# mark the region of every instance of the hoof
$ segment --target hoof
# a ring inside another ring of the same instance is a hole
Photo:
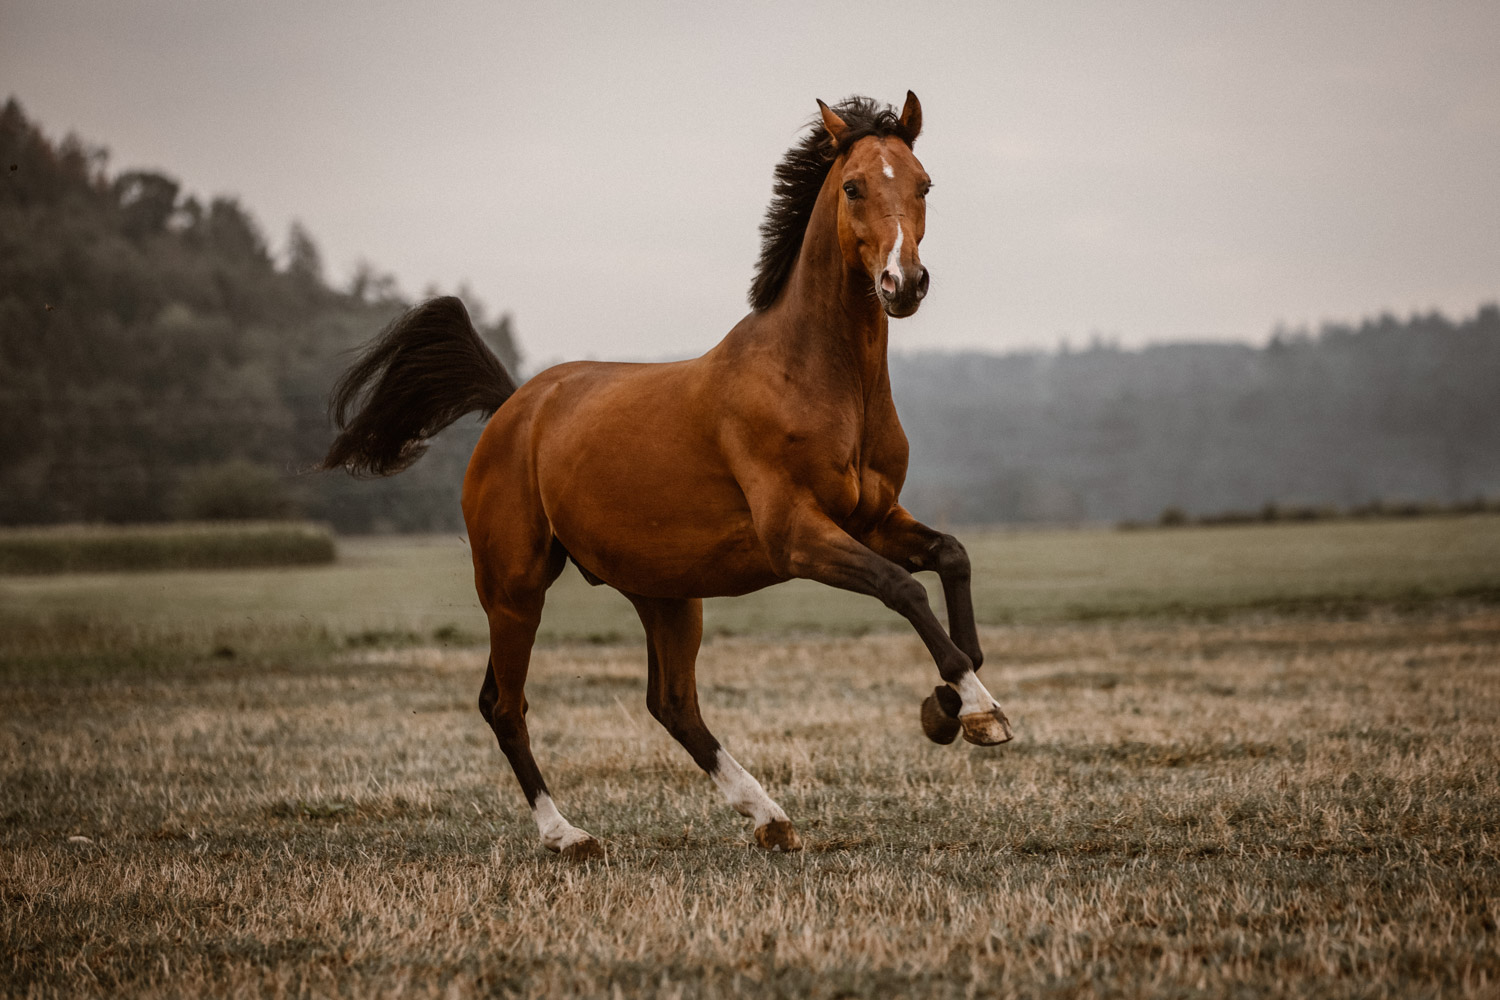
[[[601,843],[591,836],[560,849],[560,854],[563,859],[573,862],[584,862],[592,860],[602,860],[605,856],[605,851]]]
[[[802,844],[799,836],[790,822],[785,820],[775,820],[756,828],[754,832],[757,843],[763,848],[775,852],[790,852],[802,850]]]
[[[1008,720],[1002,711],[997,707],[987,712],[977,712],[961,716],[959,720],[962,726],[964,738],[969,743],[982,746],[1003,744],[1013,739],[1013,733]]]
[[[937,698],[933,695],[928,695],[922,703],[920,714],[921,726],[926,737],[933,742],[942,745],[952,744],[962,727],[957,718],[950,715],[942,708]]]

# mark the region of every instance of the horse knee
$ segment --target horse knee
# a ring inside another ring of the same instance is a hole
[[[944,578],[966,579],[970,576],[971,568],[970,560],[964,547],[952,535],[943,535],[935,554],[935,567],[940,576]]]

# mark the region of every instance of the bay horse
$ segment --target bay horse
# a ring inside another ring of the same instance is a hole
[[[364,475],[392,475],[418,459],[430,437],[464,414],[478,410],[489,419],[467,468],[461,496],[479,599],[489,623],[490,660],[478,702],[526,797],[545,847],[575,860],[603,855],[599,841],[566,821],[549,794],[529,746],[524,685],[546,590],[571,560],[591,583],[611,585],[632,601],[646,630],[648,709],[720,788],[730,806],[753,821],[755,841],[769,850],[798,850],[801,840],[784,811],[712,735],[699,712],[695,675],[704,597],[740,595],[795,577],[875,597],[909,621],[930,652],[943,683],[921,705],[923,731],[937,743],[1002,744],[1013,736],[1005,713],[975,675],[982,661],[970,594],[968,557],[957,539],[919,523],[898,503],[909,449],[893,403],[887,367],[888,319],[913,315],[929,289],[929,275],[919,258],[930,178],[911,150],[923,123],[920,103],[910,91],[900,112],[862,96],[819,107],[819,116],[778,166],[748,313],[714,348],[695,360],[648,364],[573,362],[550,368],[518,387],[479,337],[459,299],[442,296],[415,307],[383,330],[335,386],[329,407],[341,431],[322,465]],[[949,629],[944,631],[913,571],[936,570],[946,598]]]

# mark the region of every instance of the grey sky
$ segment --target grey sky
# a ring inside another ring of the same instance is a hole
[[[923,252],[934,286],[919,315],[894,327],[897,348],[1050,346],[1099,332],[1130,344],[1185,338],[1262,339],[1273,325],[1438,307],[1459,315],[1500,293],[1500,3],[1128,3],[584,4],[442,3],[0,0],[0,94],[11,94],[55,136],[70,131],[110,147],[112,168],[162,168],[199,195],[238,194],[278,248],[296,218],[319,240],[332,279],[344,281],[360,257],[396,274],[407,293],[467,282],[488,306],[512,311],[530,360],[697,354],[742,316],[773,166],[821,99],[864,93],[898,103],[909,86],[923,99],[926,126],[916,152],[935,179]]]

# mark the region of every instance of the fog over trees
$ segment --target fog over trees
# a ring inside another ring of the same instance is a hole
[[[1432,501],[1447,504],[1500,495],[1500,310],[1492,304],[1457,322],[1438,314],[1372,318],[1357,325],[1329,324],[1313,332],[1278,330],[1266,346],[1183,342],[1128,351],[1097,344],[1084,351],[1047,354],[919,354],[891,359],[893,389],[913,450],[905,501],[925,517],[957,523],[1151,520],[1171,506],[1197,515],[1260,509],[1264,505],[1353,507],[1378,502]]]
[[[468,419],[443,434],[416,468],[389,480],[359,483],[339,474],[309,472],[333,436],[324,410],[327,392],[355,348],[409,304],[389,276],[363,265],[343,289],[330,285],[313,235],[294,224],[280,253],[273,252],[250,212],[231,197],[201,201],[164,173],[109,173],[106,154],[73,138],[52,142],[12,98],[0,117],[0,524],[300,515],[327,520],[343,531],[457,529],[463,467],[481,428]],[[920,517],[950,523],[1151,520],[1169,506],[1196,513],[1257,509],[1264,504],[1349,506],[1377,501],[1430,500],[1450,503],[1500,493],[1500,313],[1490,304],[1459,320],[1431,314],[1276,333],[1267,346],[1179,343],[1127,351],[1104,345],[1056,353],[895,355],[891,358],[892,386],[913,450],[905,501]],[[486,339],[513,372],[521,362],[508,316],[489,319],[460,288]]]

